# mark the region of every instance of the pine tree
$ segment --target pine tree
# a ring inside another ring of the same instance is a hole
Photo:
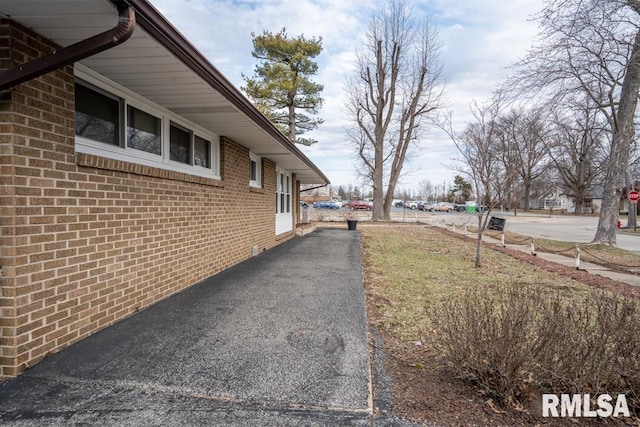
[[[299,136],[316,128],[324,121],[320,118],[316,118],[300,113],[300,109],[316,116],[324,100],[319,96],[324,87],[309,78],[318,72],[318,64],[312,60],[322,52],[322,37],[307,39],[302,35],[295,38],[289,38],[284,27],[280,32],[275,34],[266,31],[257,36],[253,33],[253,57],[261,61],[255,68],[254,78],[243,77],[247,85],[243,89],[247,95],[256,105],[259,110],[267,117],[293,142],[305,145],[310,145],[318,141],[308,138]]]

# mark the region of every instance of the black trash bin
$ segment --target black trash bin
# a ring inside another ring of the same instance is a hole
[[[356,230],[357,220],[349,219],[348,221],[347,219],[348,230]]]

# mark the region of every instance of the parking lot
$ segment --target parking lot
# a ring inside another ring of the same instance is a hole
[[[508,212],[498,210],[490,212],[491,216],[505,218],[505,230],[529,236],[570,242],[587,243],[593,240],[598,225],[598,216],[583,216],[561,215],[527,212]],[[391,208],[391,217],[393,222],[420,222],[432,225],[443,225],[460,227],[469,226],[477,226],[478,215],[461,212],[434,212],[397,208]],[[309,221],[342,221],[349,216],[362,221],[371,220],[371,211],[328,210],[308,208]],[[619,232],[617,238],[617,246],[622,249],[640,253],[640,236]],[[626,218],[622,217],[622,226],[626,225]]]
[[[457,212],[437,212],[423,211],[416,209],[410,209],[391,207],[391,216],[393,221],[408,222],[424,222],[432,218],[441,217],[455,219],[456,222],[461,221],[475,220],[477,217],[469,214]],[[345,208],[337,209],[317,209],[310,206],[307,210],[310,221],[339,221],[348,217],[352,217],[363,220],[371,219],[372,212],[365,210],[350,210]]]

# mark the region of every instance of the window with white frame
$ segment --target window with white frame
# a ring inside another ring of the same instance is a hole
[[[249,182],[250,186],[260,188],[261,186],[261,158],[253,154],[250,154],[249,171],[249,175],[250,177]]]
[[[76,110],[75,119],[76,151],[170,170],[219,179],[219,171],[220,145],[218,136],[185,120],[171,112],[104,78],[81,68],[75,71],[79,77],[75,85],[75,100]]]
[[[161,119],[134,107],[129,105],[127,108],[127,147],[143,151],[157,155],[161,155],[162,137],[161,129],[162,125]]]
[[[75,91],[76,96],[75,109],[75,134],[88,139],[110,145],[119,146],[122,144],[121,132],[121,112],[123,104],[121,99],[96,88],[83,85],[76,84]]]
[[[278,170],[277,175],[276,209],[276,214],[287,214],[291,213],[291,176],[283,171]]]

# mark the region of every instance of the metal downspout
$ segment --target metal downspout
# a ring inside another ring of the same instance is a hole
[[[74,63],[80,60],[113,47],[126,41],[131,35],[135,27],[135,12],[133,8],[122,2],[118,2],[119,21],[116,27],[66,47],[62,48],[40,58],[6,71],[0,73],[0,90],[5,90],[19,84],[38,77],[52,71]]]

